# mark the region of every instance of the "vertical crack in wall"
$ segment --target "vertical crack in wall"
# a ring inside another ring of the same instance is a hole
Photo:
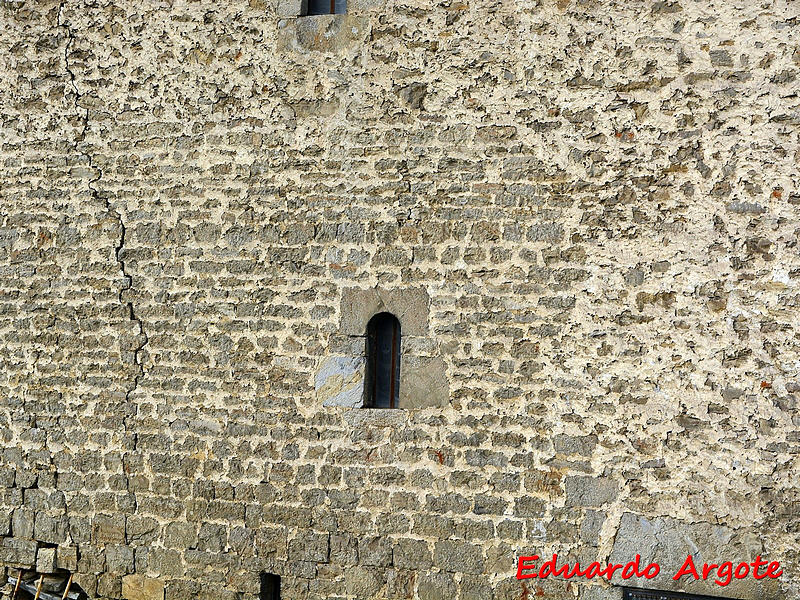
[[[83,110],[81,131],[75,137],[74,150],[86,159],[91,173],[97,176],[91,176],[88,185],[92,197],[103,204],[106,211],[117,221],[120,231],[119,242],[115,247],[114,255],[125,281],[119,291],[118,297],[120,304],[126,307],[129,319],[137,324],[139,341],[134,350],[134,361],[137,367],[137,372],[130,386],[127,387],[125,394],[126,404],[129,400],[131,395],[138,387],[140,382],[144,375],[144,369],[139,356],[149,340],[144,328],[143,322],[136,315],[132,301],[125,299],[124,295],[126,291],[132,289],[132,277],[126,270],[126,266],[122,255],[125,245],[126,229],[121,212],[112,206],[107,195],[102,195],[98,188],[97,183],[103,176],[102,169],[94,163],[93,157],[86,149],[81,147],[89,128],[89,108],[82,109],[80,104],[81,94],[77,86],[75,73],[70,68],[69,56],[70,50],[75,39],[72,29],[63,19],[63,13],[66,2],[59,4],[57,26],[63,28],[67,36],[64,52],[65,69],[69,77],[75,96],[75,106],[79,113]],[[124,415],[122,421],[124,429],[127,434],[127,422]],[[136,448],[137,436],[133,434],[134,449]]]

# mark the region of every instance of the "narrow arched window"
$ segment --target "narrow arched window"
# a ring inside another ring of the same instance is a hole
[[[399,393],[400,351],[401,333],[399,320],[391,314],[385,312],[374,315],[367,325],[366,338],[366,359],[365,398],[364,406],[372,408],[396,408],[398,404]]]

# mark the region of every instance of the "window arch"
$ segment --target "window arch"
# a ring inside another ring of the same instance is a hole
[[[366,336],[366,362],[365,395],[364,406],[370,408],[398,408],[400,373],[400,359],[401,329],[398,319],[390,313],[382,312],[373,316],[367,325]]]

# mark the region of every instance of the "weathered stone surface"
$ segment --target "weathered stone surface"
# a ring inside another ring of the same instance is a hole
[[[336,53],[355,49],[369,36],[370,22],[362,17],[340,14],[336,15],[315,15],[282,21],[279,25],[277,39],[279,48],[285,52],[327,52]]]
[[[36,563],[37,551],[37,545],[35,541],[16,538],[6,537],[0,543],[0,562],[9,566],[14,567],[28,569],[33,567]]]
[[[398,403],[400,408],[411,409],[438,407],[445,407],[449,402],[449,388],[447,380],[446,365],[441,357],[430,357],[404,356],[401,360],[401,369],[399,399]]]
[[[452,575],[448,573],[431,573],[422,576],[418,584],[418,592],[420,600],[451,600],[456,597],[457,592],[457,588]]]
[[[129,574],[161,580],[160,600],[256,599],[262,572],[279,574],[285,598],[535,598],[513,576],[521,553],[627,562],[639,549],[671,571],[687,551],[712,560],[763,557],[785,567],[780,579],[695,590],[747,600],[800,597],[797,460],[800,449],[796,364],[799,318],[798,68],[796,2],[690,2],[446,2],[349,0],[347,16],[302,17],[302,3],[280,0],[83,3],[22,0],[0,4],[0,516],[0,567],[36,569],[37,553],[57,547],[56,560],[92,598],[120,598]],[[380,309],[398,314],[402,327],[401,410],[359,409],[366,322]],[[620,589],[577,579],[539,584],[544,598],[606,600]]]
[[[56,548],[40,548],[37,553],[36,564],[36,570],[40,573],[48,574],[56,572]]]
[[[56,565],[58,569],[62,569],[67,571],[74,572],[77,570],[77,548],[74,546],[58,546],[56,554]]]
[[[564,435],[557,435],[553,441],[555,450],[564,454],[576,454],[584,456],[591,456],[594,449],[597,443],[597,436],[592,436],[579,437]]]
[[[35,514],[32,510],[22,507],[21,507],[14,510],[11,516],[11,527],[12,535],[18,538],[33,538],[34,532],[34,518]]]
[[[436,543],[434,551],[434,564],[440,569],[444,571],[469,573],[478,574],[482,573],[484,569],[484,563],[481,548],[472,544],[458,541],[443,540]]]
[[[307,13],[308,9],[308,0],[277,0],[277,15],[280,17],[298,17]]]
[[[605,478],[598,478],[586,476],[572,476],[565,479],[565,490],[567,499],[567,503],[571,506],[601,506],[613,501],[618,496],[618,482]]]
[[[105,547],[106,563],[106,567],[109,572],[120,574],[131,573],[134,569],[134,553],[133,549],[127,546],[117,545],[109,545]]]
[[[146,577],[138,574],[133,574],[122,577],[122,598],[125,600],[164,600],[165,587],[163,581],[157,578]]]
[[[365,360],[363,355],[349,357],[333,356],[326,359],[315,375],[315,391],[323,406],[340,406],[353,408],[362,406],[364,402],[364,376]]]
[[[344,415],[344,420],[351,427],[355,429],[368,428],[388,428],[397,429],[406,426],[408,418],[406,411],[398,409],[364,409],[356,411],[350,411]]]
[[[367,536],[358,540],[358,550],[359,562],[364,565],[383,567],[392,565],[392,540],[383,536]]]
[[[378,571],[373,568],[357,566],[346,570],[345,575],[346,589],[347,593],[359,598],[369,598],[376,597],[383,584],[378,576]]]
[[[406,569],[426,569],[430,567],[432,563],[431,552],[429,548],[428,543],[423,540],[405,539],[400,539],[394,548],[393,553],[393,563],[396,567]]]
[[[122,515],[105,515],[101,514],[95,516],[92,521],[92,536],[94,541],[99,544],[114,543],[125,543],[125,517]]]
[[[716,577],[695,581],[690,575],[677,582],[672,579],[681,567],[687,556],[692,555],[695,565],[701,569],[704,563],[722,564],[726,561],[733,561],[734,565],[755,560],[756,556],[765,554],[761,541],[755,536],[738,533],[727,527],[705,523],[687,523],[669,518],[646,519],[627,512],[622,517],[609,562],[628,561],[630,556],[641,555],[643,563],[657,562],[662,569],[658,577],[647,584],[658,589],[677,589],[699,594],[718,594],[720,586],[713,582]],[[753,578],[738,580],[738,593],[748,597],[770,597],[776,594],[780,584],[777,580],[768,578],[757,581]],[[617,572],[612,581],[622,586],[621,575]]]
[[[397,317],[401,325],[401,336],[426,336],[428,331],[430,297],[426,289],[421,287],[403,287],[399,288],[371,288],[367,289],[355,288],[347,288],[342,291],[340,331],[348,335],[364,335],[369,321],[376,313],[388,312]]]

